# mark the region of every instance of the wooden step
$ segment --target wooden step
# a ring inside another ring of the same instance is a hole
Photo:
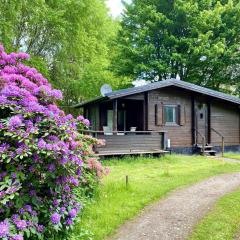
[[[201,154],[205,153],[204,154],[214,155],[215,156],[217,152],[214,150],[206,150],[203,152],[201,152]]]
[[[209,149],[214,147],[210,145],[206,145],[205,148],[205,149]],[[198,145],[195,147],[200,148],[202,149],[202,145]]]

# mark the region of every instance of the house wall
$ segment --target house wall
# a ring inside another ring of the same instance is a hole
[[[148,130],[168,130],[167,136],[171,141],[171,147],[175,148],[179,148],[183,147],[185,148],[193,146],[192,131],[192,102],[191,98],[194,97],[197,105],[198,101],[206,102],[210,101],[210,126],[220,132],[225,138],[225,146],[235,146],[240,145],[240,111],[237,105],[214,99],[210,99],[206,96],[204,97],[203,95],[191,93],[182,89],[178,89],[171,87],[173,88],[168,88],[150,91],[148,94]],[[180,125],[170,126],[166,126],[163,124],[156,125],[156,117],[155,104],[170,105],[178,105],[184,108],[184,124]],[[210,143],[214,146],[221,146],[221,139],[215,132],[211,130],[210,136],[211,140]]]
[[[171,147],[187,147],[192,146],[192,117],[191,110],[192,112],[191,96],[188,92],[188,94],[183,90],[172,88],[164,88],[166,89],[153,90],[148,93],[148,130],[168,130],[167,138],[171,140]],[[181,106],[185,110],[180,113],[185,115],[180,117],[185,121],[180,125],[170,126],[166,126],[163,124],[156,126],[155,113],[155,105],[164,105],[168,104]]]
[[[228,103],[224,103],[219,101],[213,101],[211,105],[211,127],[215,129],[221,133],[224,136],[225,140],[225,144],[226,146],[231,145],[239,145],[240,143],[240,113],[238,107],[234,105]],[[221,144],[221,139],[217,134],[212,131],[211,132],[211,139],[212,144],[216,146],[220,146]]]

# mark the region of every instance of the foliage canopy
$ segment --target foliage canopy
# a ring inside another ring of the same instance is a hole
[[[126,11],[123,17],[118,41],[120,54],[117,58],[116,68],[118,73],[136,78],[153,79],[158,76],[160,80],[170,77],[176,77],[177,73],[184,80],[216,89],[227,86],[237,85],[240,80],[240,73],[239,69],[240,59],[240,5],[239,1],[231,0],[223,0],[219,1],[213,0],[177,0],[173,1],[165,0],[160,1],[156,0],[133,0],[131,4],[126,4]]]
[[[35,0],[37,1],[25,0],[21,1],[15,0],[10,1],[0,1],[0,40],[8,51],[16,51],[21,50],[31,54],[31,64],[44,74],[53,83],[55,87],[60,88],[65,96],[64,105],[72,105],[73,103],[99,94],[99,89],[102,84],[106,82],[115,86],[119,83],[109,69],[110,60],[113,52],[111,43],[116,34],[118,27],[108,14],[108,11],[103,0],[67,0],[49,1]]]

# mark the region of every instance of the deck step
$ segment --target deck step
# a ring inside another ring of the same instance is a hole
[[[215,156],[217,152],[214,150],[206,150],[203,152],[201,152],[202,155],[204,152],[205,155],[209,154],[210,155]]]
[[[195,146],[198,153],[202,155],[208,155],[215,156],[217,152],[213,149],[214,147],[215,146],[209,145],[204,146],[204,149],[203,146],[204,145],[198,144]]]
[[[211,145],[207,145],[206,144],[205,149],[210,149],[214,147]],[[197,145],[197,148],[201,148],[202,150],[202,145]]]

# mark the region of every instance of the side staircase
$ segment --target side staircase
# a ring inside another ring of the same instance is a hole
[[[212,145],[210,145],[206,144],[203,148],[203,145],[201,145],[197,144],[196,147],[196,152],[201,155],[203,155],[216,156],[216,153],[218,153],[214,150]]]
[[[195,130],[195,144],[197,141],[197,137],[200,137],[201,140],[199,141],[203,144],[198,144],[194,145],[195,149],[194,149],[195,151],[194,152],[199,154],[202,155],[216,156],[216,152],[217,153],[214,149],[214,147],[210,144],[205,144],[206,142],[206,137],[200,132],[196,129]],[[224,145],[225,145],[224,141],[224,137],[220,132],[213,128],[211,128],[211,131],[215,132],[221,139],[222,144],[221,149],[222,147],[222,156],[224,156]]]

